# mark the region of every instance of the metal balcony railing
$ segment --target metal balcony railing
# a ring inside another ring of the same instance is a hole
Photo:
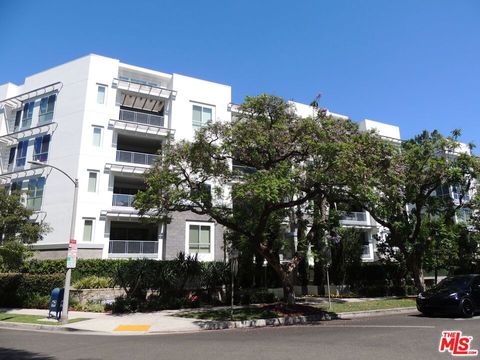
[[[136,123],[140,124],[151,125],[160,127],[164,127],[164,117],[159,115],[149,114],[134,111],[126,110],[121,109],[119,116],[119,120]]]
[[[365,222],[367,221],[366,213],[364,212],[344,212],[340,214],[340,220],[343,221]]]
[[[136,152],[129,151],[117,150],[116,155],[116,161],[121,162],[132,163],[146,165],[153,165],[153,164],[158,157],[158,155]]]
[[[135,198],[135,195],[125,194],[113,194],[112,204],[113,206],[126,207],[133,207],[133,203]]]
[[[128,256],[135,255],[154,255],[158,254],[158,241],[152,241],[130,240],[109,240],[109,254]]]

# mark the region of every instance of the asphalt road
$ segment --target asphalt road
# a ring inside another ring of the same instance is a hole
[[[360,319],[328,321],[319,325],[216,331],[203,331],[198,333],[163,335],[133,336],[109,336],[54,333],[0,329],[0,359],[23,360],[31,359],[40,360],[73,359],[78,360],[111,359],[119,360],[156,359],[179,360],[224,359],[326,359],[330,360],[339,359],[442,359],[453,358],[450,354],[437,352],[442,330],[461,330],[463,334],[473,336],[472,348],[480,351],[480,317],[469,319],[431,318],[404,314]]]

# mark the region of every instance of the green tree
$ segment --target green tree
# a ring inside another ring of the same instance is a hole
[[[9,194],[5,191],[0,191],[0,262],[5,269],[10,270],[17,270],[24,261],[33,254],[25,244],[30,244],[40,240],[45,233],[49,231],[48,224],[40,224],[32,222],[30,218],[33,212],[23,206],[20,202],[20,193]]]
[[[425,219],[432,217],[452,218],[457,210],[467,205],[465,201],[467,191],[471,188],[473,179],[477,176],[480,168],[478,159],[465,153],[458,153],[459,146],[457,139],[459,132],[455,131],[452,136],[445,137],[436,131],[430,133],[426,131],[410,140],[396,144],[372,137],[367,140],[371,141],[369,154],[360,154],[351,164],[351,174],[348,187],[344,188],[348,198],[369,212],[378,223],[388,229],[386,240],[381,247],[385,255],[405,263],[407,269],[411,272],[418,292],[424,290],[423,270],[426,251],[428,247],[429,236],[421,236]],[[454,186],[460,195],[458,203],[454,203],[449,195],[439,196],[438,190]]]
[[[135,204],[142,214],[148,213],[158,219],[167,221],[172,211],[190,211],[196,214],[206,215],[232,232],[264,258],[277,274],[282,283],[286,301],[293,301],[293,275],[306,253],[307,248],[304,244],[313,235],[311,231],[300,236],[298,249],[288,261],[280,262],[278,251],[280,247],[279,233],[290,211],[304,206],[333,187],[335,174],[343,169],[337,161],[345,143],[357,137],[358,129],[351,121],[327,117],[326,111],[320,111],[312,118],[301,118],[295,114],[295,109],[281,98],[267,95],[247,97],[231,122],[215,122],[197,131],[194,142],[183,141],[166,145],[161,161],[146,174],[147,189],[137,195]],[[211,195],[206,183],[211,186]]]

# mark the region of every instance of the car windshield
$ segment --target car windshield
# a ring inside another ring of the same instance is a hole
[[[446,278],[436,285],[435,288],[436,290],[451,289],[457,289],[466,287],[470,282],[472,278],[473,277],[467,276],[460,276],[458,277],[452,277]]]

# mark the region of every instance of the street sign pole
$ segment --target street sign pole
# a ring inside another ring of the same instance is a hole
[[[75,268],[76,266],[77,244],[74,238],[75,234],[75,228],[76,214],[78,195],[78,179],[75,179],[74,183],[75,187],[74,194],[72,215],[70,231],[70,238],[68,251],[67,256],[67,270],[65,279],[64,292],[63,304],[62,309],[62,318],[61,316],[62,323],[68,323],[68,318],[69,298],[71,279],[71,274],[72,268]]]

